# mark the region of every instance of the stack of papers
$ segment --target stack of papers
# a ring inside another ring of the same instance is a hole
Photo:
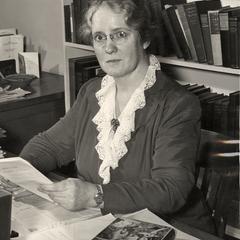
[[[17,88],[13,90],[8,90],[0,87],[0,103],[2,102],[14,100],[21,98],[27,94],[28,94],[32,93],[30,91],[26,91],[20,88]]]

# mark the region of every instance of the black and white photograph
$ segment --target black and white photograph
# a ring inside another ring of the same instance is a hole
[[[0,240],[53,240],[132,239],[205,240],[240,240],[240,180],[239,176],[240,150],[239,124],[240,82],[240,0],[18,0],[0,0]]]

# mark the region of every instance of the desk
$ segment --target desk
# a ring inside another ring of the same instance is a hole
[[[40,79],[33,80],[28,90],[32,92],[32,93],[24,97],[24,98],[12,101],[0,103],[0,126],[7,131],[7,137],[2,144],[7,151],[17,154],[19,154],[24,145],[35,135],[44,130],[49,128],[65,114],[64,101],[64,83],[63,76],[49,73],[43,72]]]

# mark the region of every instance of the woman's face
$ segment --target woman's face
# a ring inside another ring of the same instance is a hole
[[[125,18],[124,13],[116,13],[110,8],[106,5],[102,5],[94,14],[92,18],[92,23],[93,45],[97,57],[100,65],[107,74],[112,76],[116,78],[120,77],[124,77],[141,68],[141,63],[145,62],[143,45],[141,41],[139,33],[135,30],[126,25],[124,18]]]

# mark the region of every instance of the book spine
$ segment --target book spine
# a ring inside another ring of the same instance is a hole
[[[76,31],[75,20],[74,9],[74,5],[75,4],[71,3],[70,8],[70,16],[71,32],[71,39],[73,43],[76,43]]]
[[[184,4],[184,8],[189,26],[194,44],[198,59],[199,63],[203,63],[207,61],[202,34],[200,24],[200,22],[196,5],[195,1],[190,3]]]
[[[162,13],[163,8],[164,10],[163,1],[164,0],[149,0],[148,2],[152,17],[153,17],[153,21],[156,25],[156,29],[153,34],[153,39],[151,42],[150,47],[153,53],[163,56],[167,56],[173,53],[173,47],[169,43],[170,39],[165,26],[163,22]]]
[[[192,59],[190,51],[184,35],[180,24],[176,13],[175,11],[175,7],[171,7],[166,10],[169,18],[175,35],[181,49],[183,54],[183,58],[186,60],[188,60]]]
[[[73,20],[75,27],[74,31],[76,36],[76,43],[82,44],[80,43],[82,43],[79,33],[80,33],[80,29],[81,21],[80,22],[81,16],[81,0],[73,0],[73,14],[74,12]]]
[[[165,24],[169,37],[171,40],[175,53],[178,58],[182,58],[183,56],[183,54],[179,44],[176,37],[168,15],[166,9],[163,9],[162,14],[163,20]]]
[[[76,97],[76,90],[75,85],[76,87],[76,82],[75,65],[75,61],[71,59],[69,59],[69,78],[70,94],[71,92],[70,99],[70,104],[72,105]]]
[[[238,16],[237,27],[237,38],[238,36],[237,43],[237,58],[238,56],[237,60],[238,64],[237,65],[239,69],[240,67],[240,19]]]
[[[237,26],[238,18],[236,17],[229,17],[229,25],[230,43],[230,66],[233,68],[239,68],[238,57],[238,45],[239,45],[238,41],[238,37]]]
[[[210,30],[210,34],[212,46],[213,60],[213,64],[216,65],[222,65],[222,52],[221,43],[220,32],[219,19],[218,10],[216,11],[208,11],[209,26]]]
[[[212,47],[210,35],[209,23],[207,14],[200,14],[201,26],[203,36],[205,51],[206,51],[206,55],[208,64],[213,64],[213,58]]]
[[[65,35],[65,40],[66,42],[70,42],[72,41],[71,36],[71,21],[70,14],[71,16],[70,11],[71,11],[70,9],[70,5],[64,5],[64,19]]]
[[[191,33],[187,19],[184,9],[183,4],[179,4],[181,5],[177,5],[177,6],[179,17],[181,21],[183,30],[185,34],[191,54],[192,58],[193,61],[197,62],[198,60],[196,52],[193,41]]]
[[[220,32],[221,42],[222,52],[222,56],[223,66],[228,67],[230,67],[230,44],[229,27],[229,16],[228,12],[224,12],[226,13],[219,13]]]

